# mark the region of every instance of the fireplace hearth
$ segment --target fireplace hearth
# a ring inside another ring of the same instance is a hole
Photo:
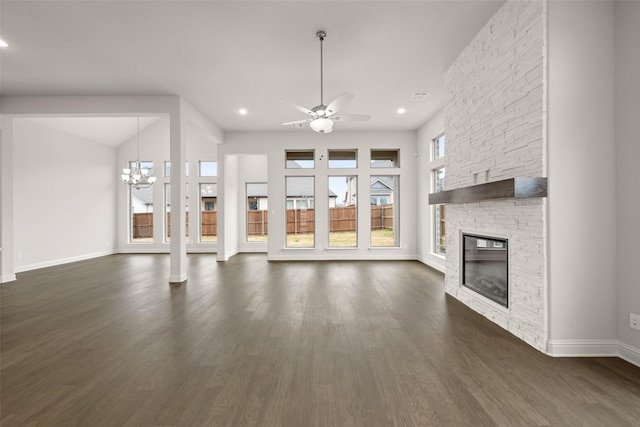
[[[508,239],[468,234],[463,234],[462,267],[463,265],[462,285],[504,307],[508,307],[509,295],[508,266]]]

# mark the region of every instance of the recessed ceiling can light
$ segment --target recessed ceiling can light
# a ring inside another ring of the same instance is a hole
[[[406,111],[406,109],[402,107],[401,107],[397,109],[397,113],[400,114],[404,114]]]
[[[245,108],[241,108],[238,110],[239,114],[243,115],[247,115],[248,113],[248,112]]]
[[[1,39],[0,40],[0,47],[4,47],[5,48],[9,46],[8,43]]]

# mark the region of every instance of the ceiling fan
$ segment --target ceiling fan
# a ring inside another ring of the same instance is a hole
[[[293,104],[293,107],[309,115],[311,117],[304,120],[300,120],[282,123],[282,125],[301,125],[307,122],[313,130],[320,133],[329,133],[332,131],[334,122],[343,121],[350,121],[354,122],[361,121],[366,121],[370,119],[370,115],[352,114],[334,115],[353,99],[353,95],[345,92],[329,103],[326,107],[323,101],[323,42],[326,37],[326,31],[318,31],[315,36],[320,42],[320,105],[316,106],[311,109],[308,109],[299,105]]]

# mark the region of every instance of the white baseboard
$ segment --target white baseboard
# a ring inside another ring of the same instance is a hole
[[[351,253],[349,250],[338,250],[332,249],[319,252],[311,248],[307,249],[303,248],[288,248],[281,253],[274,255],[268,255],[268,261],[354,261],[358,260],[371,261],[413,261],[417,260],[417,256],[413,254],[392,254],[376,255],[358,253],[354,249]]]
[[[176,275],[170,275],[169,278],[169,283],[182,283],[188,280],[188,275],[185,273],[182,274]]]
[[[224,253],[218,253],[217,260],[217,261],[221,261],[225,262],[229,260],[230,258],[239,253],[238,249],[237,249]]]
[[[625,360],[630,363],[640,367],[640,348],[635,348],[625,343],[618,341],[618,347],[619,357]]]
[[[549,340],[547,346],[547,354],[556,357],[601,357],[618,356],[618,340]]]
[[[89,254],[85,254],[73,257],[64,258],[58,259],[37,263],[20,266],[15,268],[16,273],[24,272],[38,269],[48,267],[70,263],[80,261],[106,256],[114,254],[114,251],[103,251]]]
[[[2,275],[0,278],[0,283],[4,283],[14,281],[16,280],[16,275],[14,274],[5,274],[7,275]]]
[[[547,347],[547,354],[554,357],[619,357],[636,366],[640,367],[640,349],[631,346],[625,343],[615,340],[549,340]]]
[[[446,273],[446,266],[440,263],[435,262],[427,258],[420,256],[417,259],[416,257],[417,261],[418,261],[442,273]]]

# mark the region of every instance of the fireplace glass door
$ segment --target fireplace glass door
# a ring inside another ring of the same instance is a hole
[[[500,238],[463,234],[463,286],[468,288],[503,306],[508,308],[508,241]]]

